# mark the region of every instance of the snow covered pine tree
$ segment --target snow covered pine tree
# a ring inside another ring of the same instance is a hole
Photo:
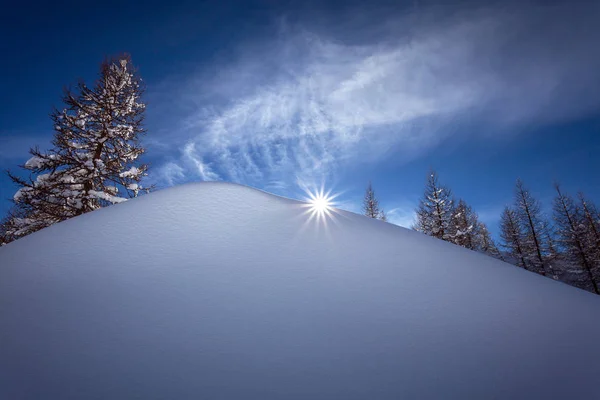
[[[536,200],[524,186],[522,181],[519,178],[516,183],[515,194],[515,209],[517,217],[523,233],[521,247],[524,255],[532,269],[541,274],[546,276],[548,266],[547,259],[549,252],[548,241],[546,239],[549,235],[545,232],[548,228],[548,224],[542,219],[540,203]]]
[[[553,208],[555,221],[560,245],[562,246],[570,260],[585,270],[595,293],[600,294],[597,282],[593,273],[594,263],[594,250],[586,239],[587,234],[585,222],[585,214],[582,208],[578,207],[570,196],[562,192],[559,185],[555,183],[555,188],[557,195],[554,200]]]
[[[384,211],[379,208],[379,202],[375,196],[374,191],[370,182],[369,182],[363,201],[363,214],[369,218],[380,219],[387,222],[387,217]]]
[[[583,213],[583,223],[585,231],[585,243],[592,250],[594,267],[596,268],[600,268],[600,213],[595,204],[587,200],[582,192],[578,194],[580,202],[581,209]]]
[[[464,200],[460,199],[452,212],[452,222],[450,228],[451,242],[458,245],[472,250],[476,250],[477,240],[476,242],[477,231],[479,228],[478,218],[476,213],[472,209]]]
[[[14,224],[24,218],[27,218],[29,212],[26,207],[21,207],[13,206],[8,212],[6,216],[0,221],[0,246],[10,243],[18,238],[14,233],[18,230],[18,227]]]
[[[29,179],[25,179],[9,173],[10,179],[21,187],[13,197],[18,211],[8,225],[12,228],[9,234],[16,237],[28,234],[50,225],[104,206],[124,201],[128,197],[136,197],[141,189],[140,181],[147,169],[147,165],[135,162],[145,151],[139,142],[139,136],[145,132],[142,126],[145,105],[139,100],[144,90],[128,55],[106,60],[101,64],[99,78],[92,89],[81,82],[77,86],[77,91],[66,90],[63,99],[66,108],[60,111],[55,109],[51,116],[54,126],[53,148],[43,153],[37,148],[30,150],[32,157],[21,167],[30,171]]]
[[[385,222],[389,221],[388,220],[387,214],[383,208],[381,210],[378,218],[383,221]]]
[[[519,220],[514,209],[507,207],[502,212],[500,225],[501,231],[502,247],[505,248],[510,258],[508,261],[512,262],[528,271],[528,264],[523,249],[524,234],[523,229],[520,225]]]
[[[451,191],[447,188],[440,185],[438,179],[436,172],[432,171],[428,177],[423,198],[420,201],[419,206],[416,211],[416,222],[413,227],[414,230],[418,231],[437,238],[449,241],[450,237],[454,202],[452,198]]]
[[[478,222],[479,226],[477,230],[478,233],[475,239],[477,243],[476,248],[480,251],[493,257],[501,260],[505,260],[504,259],[497,247],[486,225],[482,222]]]
[[[485,224],[479,221],[477,213],[462,199],[460,199],[452,211],[452,221],[447,233],[448,241],[471,250],[477,251],[491,256],[500,259],[502,258]]]

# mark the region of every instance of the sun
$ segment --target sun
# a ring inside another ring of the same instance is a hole
[[[326,223],[328,219],[332,218],[334,213],[336,212],[334,201],[338,194],[331,194],[331,191],[325,191],[324,186],[321,186],[320,190],[316,189],[311,190],[308,186],[304,185],[302,187],[307,195],[304,199],[305,203],[304,207],[306,207],[309,215],[309,221],[314,220],[320,221]]]
[[[314,197],[310,199],[309,203],[311,204],[311,208],[315,211],[319,213],[324,213],[328,211],[332,208],[332,199],[320,193],[314,196]]]

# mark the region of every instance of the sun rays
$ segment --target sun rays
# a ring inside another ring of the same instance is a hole
[[[332,199],[329,195],[329,193],[325,194],[322,192],[318,192],[314,194],[309,192],[310,199],[309,204],[310,204],[311,212],[321,215],[325,215],[330,213],[330,209],[332,208]]]
[[[335,208],[336,205],[335,200],[339,194],[332,194],[331,190],[325,191],[323,184],[320,189],[312,189],[305,185],[301,185],[301,186],[305,192],[306,196],[303,200],[307,203],[302,206],[307,209],[305,212],[308,216],[307,224],[315,220],[320,225],[322,224],[327,226],[328,221],[333,221],[335,218],[334,214],[339,213]]]

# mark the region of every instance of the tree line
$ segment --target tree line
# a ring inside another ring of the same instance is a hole
[[[99,77],[91,88],[81,81],[74,89],[65,89],[62,109],[54,109],[50,116],[54,131],[51,150],[42,152],[36,147],[30,150],[31,157],[22,167],[22,175],[7,171],[9,177],[18,187],[8,214],[0,223],[0,246],[61,221],[134,197],[154,189],[142,186],[141,179],[147,175],[148,165],[138,161],[145,151],[139,140],[145,132],[143,125],[145,106],[141,99],[144,91],[143,83],[127,54],[104,60],[100,67]],[[555,185],[556,194],[551,218],[542,214],[540,202],[532,196],[520,179],[516,182],[514,203],[503,210],[500,221],[500,243],[496,245],[487,227],[465,200],[455,198],[450,189],[440,183],[437,173],[433,171],[428,175],[424,193],[416,210],[414,230],[474,251],[481,252],[531,271],[586,289],[599,294],[600,244],[600,214],[597,207],[580,192],[576,198],[562,191],[559,185]],[[363,215],[387,221],[387,217],[369,182],[363,202]]]
[[[134,197],[153,188],[141,186],[140,181],[147,173],[148,166],[137,159],[146,151],[140,144],[140,136],[144,134],[143,124],[145,105],[141,100],[144,88],[128,54],[103,61],[98,79],[91,88],[81,81],[74,90],[65,88],[62,109],[54,109],[50,116],[54,131],[51,150],[42,152],[37,147],[30,150],[31,158],[20,168],[29,176],[23,176],[7,171],[9,177],[19,188],[14,196],[12,208],[0,224],[0,246],[56,223]]]
[[[599,294],[600,266],[600,214],[597,207],[580,192],[576,198],[562,190],[559,184],[555,184],[556,195],[553,201],[552,215],[547,216],[542,212],[541,203],[533,196],[520,179],[516,181],[513,204],[504,208],[500,220],[500,242],[496,244],[485,224],[479,220],[478,215],[463,199],[456,199],[448,187],[440,184],[438,174],[433,170],[427,177],[424,193],[415,211],[416,217],[412,229],[425,234],[505,261],[525,269]],[[363,214],[369,217],[385,220],[385,215],[380,208],[370,182],[363,201]]]

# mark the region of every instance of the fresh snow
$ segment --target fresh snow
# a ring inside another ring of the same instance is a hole
[[[127,201],[127,199],[112,195],[108,193],[98,191],[90,190],[89,192],[90,196],[105,200],[110,202],[114,204],[119,203],[121,203]]]
[[[77,119],[76,121],[75,119],[74,125],[81,129],[84,129],[85,127],[85,123],[86,123],[85,119]]]
[[[347,212],[336,213],[325,222],[308,214],[303,204],[245,187],[221,183],[201,183],[167,189],[59,223],[0,248],[0,399],[60,398],[227,399],[484,399],[597,398],[600,367],[600,299],[596,296],[422,234]]]
[[[32,156],[25,164],[25,168],[30,169],[35,169],[40,168],[44,165],[45,161],[41,158],[36,156]]]
[[[132,177],[137,175],[141,172],[140,171],[137,167],[134,166],[130,168],[130,169],[119,174],[120,177],[125,178]]]
[[[13,197],[13,200],[16,202],[20,201],[21,198],[26,195],[26,192],[31,191],[31,188],[27,187],[25,187],[18,190]]]

